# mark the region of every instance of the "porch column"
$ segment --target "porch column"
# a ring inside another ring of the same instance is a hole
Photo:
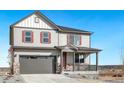
[[[61,59],[60,68],[60,73],[62,73],[63,69],[63,51],[61,51],[60,55]]]
[[[79,58],[78,67],[78,71],[80,71],[80,55],[79,53]]]
[[[73,54],[73,71],[75,71],[75,51]]]
[[[84,64],[85,62],[86,54],[83,54]]]
[[[98,69],[98,52],[96,52],[96,72]]]

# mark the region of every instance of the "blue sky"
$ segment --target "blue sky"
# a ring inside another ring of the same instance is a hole
[[[94,10],[75,11],[59,10],[61,11],[55,10],[53,11],[43,10],[41,12],[44,14],[49,18],[55,23],[59,25],[72,27],[90,31],[94,32],[94,33],[91,38],[92,40],[92,47],[97,48],[99,48],[103,50],[104,51],[100,52],[99,60],[99,64],[121,64],[120,57],[120,51],[124,41],[124,11],[115,11],[103,10],[105,11],[99,10],[100,11]],[[0,33],[1,31],[0,38],[1,47],[0,50],[0,66],[7,66],[7,60],[9,44],[9,26],[17,21],[22,18],[35,11],[25,11],[27,10],[20,11],[16,11],[12,10],[14,11],[0,11]],[[90,63],[94,64],[95,60],[93,54],[92,62]]]

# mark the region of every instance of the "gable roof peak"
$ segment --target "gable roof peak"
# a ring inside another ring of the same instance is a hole
[[[36,14],[41,14],[40,10],[37,10],[33,13]]]
[[[47,17],[38,10],[35,11],[27,16],[18,21],[10,26],[11,27],[12,27],[24,20],[29,17],[33,15],[33,14],[37,14],[35,15],[39,16],[39,18],[41,18],[47,23],[51,26],[58,30],[61,30],[61,28],[60,28],[53,22]]]

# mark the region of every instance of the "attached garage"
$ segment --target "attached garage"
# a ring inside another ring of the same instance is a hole
[[[52,73],[56,73],[56,56],[34,56],[22,55],[24,56],[20,55],[19,57],[20,65],[20,73],[23,74],[45,74]]]

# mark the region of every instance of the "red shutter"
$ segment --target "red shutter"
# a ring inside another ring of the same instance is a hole
[[[80,45],[82,45],[82,35],[80,35]]]
[[[40,41],[42,44],[42,31],[40,34]]]
[[[25,34],[24,30],[23,32],[22,30],[22,42],[25,42],[25,37],[24,39]]]
[[[33,33],[32,31],[31,33],[31,42],[33,43],[34,38]]]
[[[49,31],[49,45],[51,42],[51,33]]]

